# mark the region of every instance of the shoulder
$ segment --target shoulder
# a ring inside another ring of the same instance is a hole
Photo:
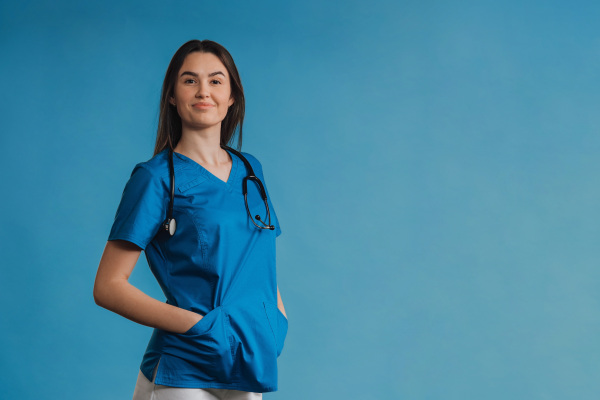
[[[168,153],[166,150],[157,154],[148,160],[136,164],[133,169],[130,178],[141,183],[160,185],[168,180],[169,176],[168,159]]]
[[[261,165],[259,161],[255,156],[250,153],[246,152],[240,152],[247,160],[253,164],[260,165]]]
[[[262,165],[258,159],[253,155],[249,153],[245,152],[240,152],[248,161],[251,165],[255,172],[261,171],[262,173]]]
[[[155,179],[159,179],[169,175],[168,162],[168,153],[166,149],[146,161],[140,162],[134,166],[134,172],[137,170],[143,170],[147,174],[155,178]]]

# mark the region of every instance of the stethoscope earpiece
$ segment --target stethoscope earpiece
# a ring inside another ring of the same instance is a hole
[[[270,230],[274,230],[275,228],[275,226],[268,224],[270,225],[265,225],[264,229],[265,228],[270,229]],[[255,219],[257,219],[259,221],[264,222],[261,219],[260,215],[257,214],[255,217]]]

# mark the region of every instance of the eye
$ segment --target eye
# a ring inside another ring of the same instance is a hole
[[[194,84],[196,81],[194,79],[190,78],[189,79],[185,79],[184,82],[186,84]]]
[[[221,84],[221,81],[220,81],[216,79],[215,79],[211,81],[213,84]]]

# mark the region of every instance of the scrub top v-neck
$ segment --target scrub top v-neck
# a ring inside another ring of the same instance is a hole
[[[275,230],[257,228],[247,214],[242,191],[242,179],[249,173],[241,159],[230,152],[232,167],[227,181],[223,181],[193,160],[179,153],[174,153],[175,191],[173,215],[177,222],[176,234],[170,238],[159,232],[167,212],[170,186],[167,150],[147,161],[136,165],[125,187],[108,240],[128,240],[144,250],[151,270],[165,294],[167,303],[201,314],[203,318],[186,333],[180,335],[155,328],[141,363],[141,371],[150,381],[156,371],[154,383],[168,386],[196,388],[223,388],[254,392],[277,391],[277,357],[281,354],[289,323],[277,306],[277,291],[275,241],[282,231],[267,190],[268,205]],[[248,184],[248,202],[251,212],[266,217],[264,203],[256,186]],[[257,176],[266,186],[260,162],[250,154],[243,152]]]
[[[183,161],[196,166],[206,175],[208,179],[211,179],[217,183],[221,183],[227,186],[229,191],[231,188],[231,183],[235,182],[235,178],[238,168],[238,164],[243,163],[239,158],[227,150],[226,150],[232,160],[232,164],[230,172],[228,177],[226,181],[223,180],[216,176],[194,160],[178,152],[174,152],[174,158],[177,157]]]

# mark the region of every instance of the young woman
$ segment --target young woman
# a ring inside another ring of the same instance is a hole
[[[238,126],[238,150],[241,144],[244,109],[244,94],[238,71],[229,52],[219,44],[208,40],[191,40],[177,50],[168,67],[163,84],[156,146],[152,159],[136,165],[125,187],[96,277],[94,295],[97,304],[141,324],[155,328],[143,358],[133,399],[262,399],[262,392],[277,391],[277,358],[282,350],[288,327],[288,323],[276,280],[275,239],[282,231],[266,188],[261,164],[254,156],[228,147]],[[167,299],[165,303],[150,297],[127,282],[142,250]]]

